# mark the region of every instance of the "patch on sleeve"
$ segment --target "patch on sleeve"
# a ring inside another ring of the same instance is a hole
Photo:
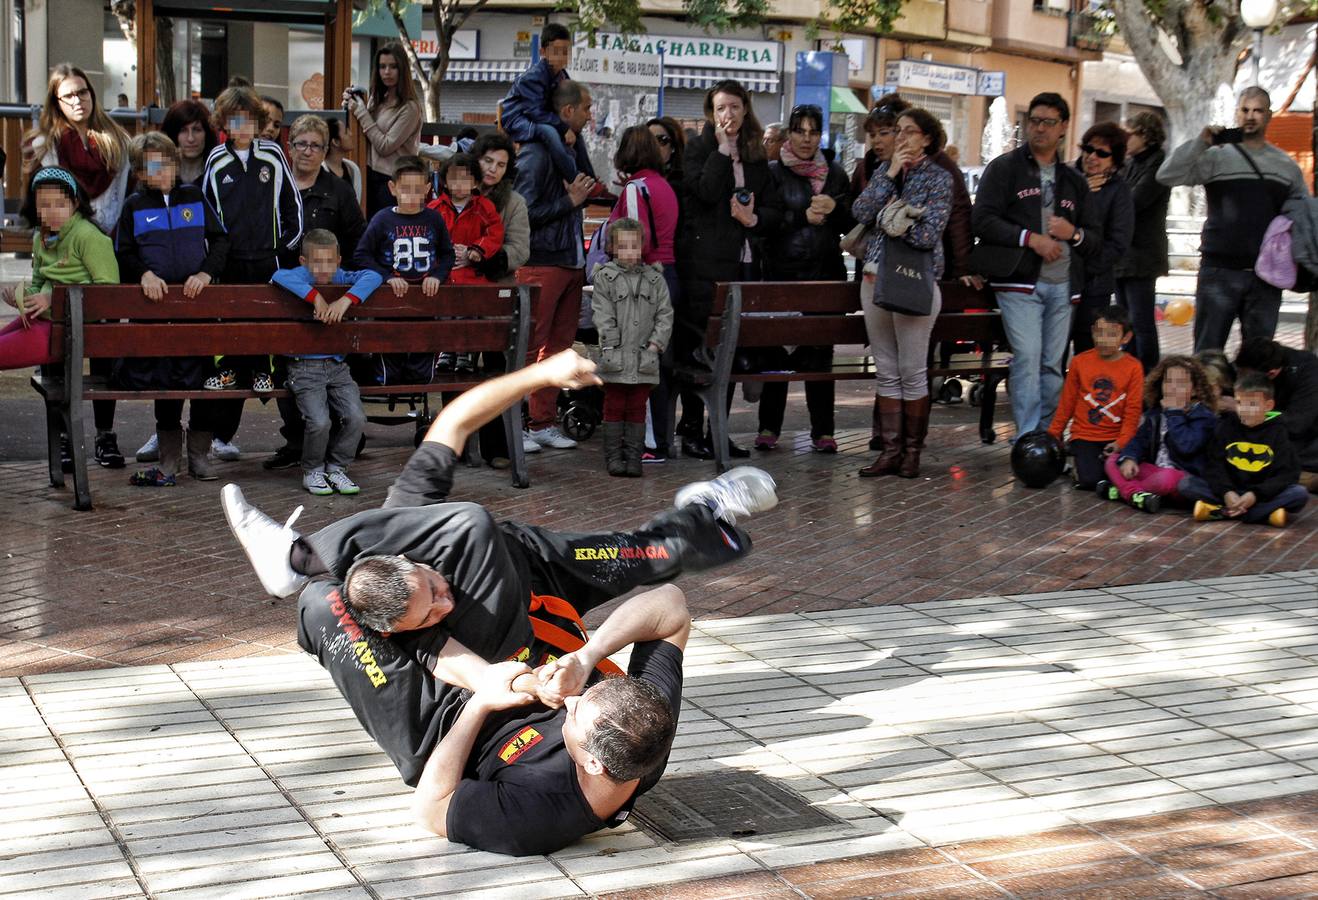
[[[542,734],[532,727],[527,726],[505,744],[499,752],[500,758],[507,764],[512,764],[528,750],[543,740]]]

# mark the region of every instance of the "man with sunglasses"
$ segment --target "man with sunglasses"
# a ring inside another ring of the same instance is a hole
[[[1056,410],[1064,379],[1063,361],[1070,330],[1073,301],[1078,300],[1083,282],[1083,264],[1101,248],[1101,234],[1088,217],[1087,202],[1090,188],[1083,174],[1062,162],[1059,153],[1069,122],[1069,104],[1057,93],[1042,93],[1031,99],[1026,126],[1027,142],[989,162],[981,178],[971,219],[978,242],[975,263],[996,294],[1012,353],[1010,394],[1017,437],[1046,426]]]
[[[1286,153],[1266,140],[1266,131],[1271,118],[1270,97],[1261,87],[1253,86],[1242,91],[1236,109],[1236,129],[1207,126],[1200,134],[1175,149],[1157,172],[1157,180],[1165,185],[1205,185],[1208,210],[1201,236],[1201,260],[1195,298],[1194,351],[1224,348],[1234,320],[1239,317],[1243,339],[1273,339],[1281,303],[1281,290],[1259,279],[1253,270],[1266,229],[1290,198],[1308,199],[1309,193],[1300,169]]]

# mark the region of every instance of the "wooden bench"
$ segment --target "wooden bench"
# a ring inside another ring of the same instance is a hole
[[[31,381],[46,403],[50,481],[54,487],[64,486],[59,449],[60,432],[69,434],[74,466],[75,510],[92,508],[83,427],[83,400],[216,399],[288,396],[284,389],[260,395],[250,390],[122,390],[83,375],[84,359],[133,357],[401,352],[504,352],[509,372],[524,365],[530,333],[533,287],[511,285],[442,287],[436,297],[424,297],[416,286],[400,299],[385,285],[333,327],[316,322],[307,303],[274,286],[211,285],[196,300],[184,300],[180,287],[172,287],[165,301],[150,302],[136,285],[56,288],[52,293],[51,355],[62,360]],[[440,373],[429,383],[360,386],[362,396],[425,395],[466,390],[488,377],[478,373]],[[503,412],[514,486],[529,486],[518,404]],[[339,298],[346,287],[319,288],[329,302]]]
[[[820,371],[733,373],[737,350],[795,345],[863,346],[869,342],[860,305],[860,285],[856,282],[748,282],[718,284],[705,335],[705,348],[714,360],[709,370],[682,366],[674,373],[678,381],[692,387],[703,400],[710,415],[713,449],[718,472],[729,466],[726,396],[732,382],[788,382],[862,380],[875,378],[870,355],[835,357],[831,369]],[[931,362],[928,377],[980,375],[983,380],[980,392],[980,437],[986,444],[994,441],[993,417],[997,388],[1008,372],[1006,354],[995,349],[1007,342],[992,292],[975,290],[956,282],[942,282],[942,308],[930,338],[931,361],[940,342],[950,341],[976,344],[974,353],[955,353],[946,365]],[[675,421],[676,389],[670,399],[670,423]],[[676,446],[670,433],[669,446]]]

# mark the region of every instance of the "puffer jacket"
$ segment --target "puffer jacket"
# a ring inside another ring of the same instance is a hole
[[[851,212],[852,195],[847,177],[841,166],[834,161],[832,150],[825,150],[824,155],[829,167],[822,192],[836,200],[836,206],[822,225],[812,225],[805,218],[813,196],[810,180],[797,174],[779,162],[771,162],[770,170],[779,192],[783,208],[783,221],[780,230],[765,241],[764,272],[766,279],[790,281],[821,280],[845,280],[846,272],[838,240],[855,225]]]
[[[596,268],[594,275],[592,305],[595,326],[599,335],[599,345],[591,352],[598,364],[598,374],[607,383],[632,384],[657,384],[659,380],[659,359],[671,336],[674,315],[661,264],[625,266],[613,259]],[[658,352],[647,348],[651,341],[659,347]]]
[[[707,123],[702,134],[688,143],[684,157],[685,202],[683,208],[683,228],[687,235],[678,264],[683,276],[688,279],[725,280],[738,274],[744,243],[750,238],[754,258],[759,256],[756,239],[771,236],[777,231],[782,220],[782,202],[766,161],[743,163],[745,187],[754,194],[754,212],[759,218],[754,228],[745,228],[731,216],[730,200],[736,191],[732,159],[720,151],[713,126]]]
[[[1130,188],[1134,211],[1134,230],[1129,252],[1120,259],[1115,268],[1117,278],[1153,278],[1165,275],[1170,271],[1166,224],[1171,188],[1158,182],[1155,175],[1165,159],[1165,153],[1161,147],[1152,147],[1127,159],[1122,174]]]

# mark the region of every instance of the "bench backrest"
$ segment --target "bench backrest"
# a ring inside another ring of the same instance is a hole
[[[197,299],[184,299],[180,286],[172,286],[165,300],[150,302],[137,285],[93,285],[56,288],[52,295],[52,351],[61,357],[72,351],[82,357],[135,357],[448,351],[467,352],[516,350],[519,333],[529,330],[532,293],[529,287],[513,285],[443,286],[434,297],[425,297],[417,286],[398,299],[386,284],[365,303],[351,308],[342,321],[330,327],[314,319],[311,305],[272,285],[217,285],[206,288]],[[318,289],[330,303],[339,298],[347,287],[329,286]]]

